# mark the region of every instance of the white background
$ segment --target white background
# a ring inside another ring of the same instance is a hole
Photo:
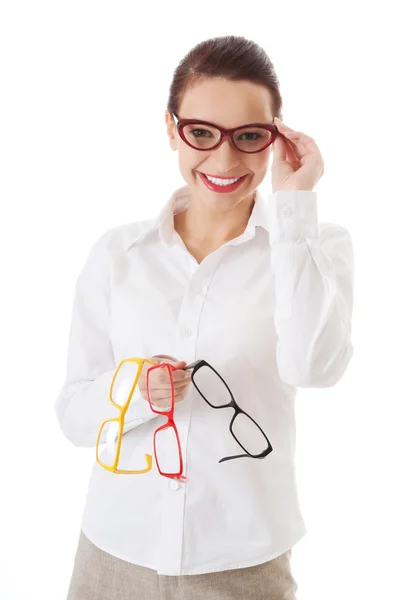
[[[1,105],[0,109],[1,295],[2,435],[0,513],[0,600],[64,600],[71,573],[94,449],[76,448],[64,439],[55,419],[54,403],[65,376],[68,331],[75,281],[93,242],[110,226],[154,216],[175,188],[184,184],[166,136],[164,113],[173,71],[186,52],[202,39],[227,34],[243,35],[261,44],[271,58],[280,80],[285,124],[313,136],[322,151],[326,172],[317,187],[319,219],[339,223],[351,231],[355,250],[356,278],[353,324],[354,356],[342,380],[333,389],[299,390],[296,402],[298,483],[302,509],[309,534],[293,549],[292,568],[298,584],[298,600],[340,600],[394,598],[398,592],[399,536],[399,307],[399,132],[398,55],[396,19],[386,2],[247,2],[200,2],[141,3],[130,1],[5,1],[0,10]],[[259,190],[267,197],[271,190],[270,172]]]

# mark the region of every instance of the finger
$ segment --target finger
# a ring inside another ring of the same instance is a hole
[[[177,361],[173,363],[172,364],[173,368],[174,366],[174,370],[183,370],[186,366],[187,365],[186,361]]]
[[[278,135],[274,142],[273,147],[273,151],[276,159],[284,160],[288,160],[291,162],[292,166],[296,166],[297,169],[299,165],[299,157],[297,154],[296,144],[292,141],[286,136],[278,132]]]
[[[174,382],[174,389],[186,387],[190,385],[191,383],[191,379],[183,379],[183,380],[176,382]]]
[[[182,382],[191,381],[191,372],[183,371],[177,371],[173,373],[173,381],[174,383],[178,382]]]
[[[291,131],[296,131],[275,117],[274,122],[278,130],[279,134],[284,135],[282,134],[287,133]]]
[[[165,385],[170,384],[171,378],[171,373],[173,379],[174,371],[171,363],[168,363],[169,367],[165,365],[165,361],[161,361],[163,362],[153,368],[150,373],[150,380],[152,384],[161,384]]]
[[[158,369],[154,369],[154,373],[158,374],[160,380],[164,382],[166,381],[170,381],[170,371],[172,378],[173,382],[191,378],[191,371],[185,371],[183,366],[178,368],[173,365],[186,365],[186,361],[181,361],[173,364],[171,363],[172,370],[167,367],[161,365]]]
[[[163,399],[167,398],[171,399],[172,395],[172,390],[169,386],[169,388],[151,388],[150,393],[152,399]],[[186,392],[189,386],[189,383],[184,383],[180,385],[174,385],[174,390],[175,396]]]
[[[166,357],[160,357],[154,357],[154,361],[155,360],[159,363],[166,363],[171,365],[175,367],[176,368],[183,368],[187,365],[187,361],[179,361],[175,359]]]
[[[314,140],[310,137],[303,133],[298,131],[287,131],[282,133],[284,134],[286,140],[290,143],[297,149],[302,149],[303,152],[311,145],[316,145]]]
[[[275,119],[275,124],[277,127],[279,133],[292,145],[299,160],[304,156],[312,151],[319,151],[315,140],[311,137],[302,132],[294,130],[278,120]]]
[[[186,396],[186,392],[175,396],[175,403],[180,402],[184,400]]]
[[[165,387],[159,386],[160,387],[151,386],[150,391],[150,395],[152,399],[166,398],[171,398],[172,394],[172,390],[171,386],[163,386]],[[181,394],[187,390],[191,382],[189,381],[183,381],[185,382],[175,384],[173,389],[175,394]]]
[[[279,137],[275,139],[273,148],[274,162],[272,166],[272,171],[278,163],[282,163],[286,165],[286,170],[287,168],[289,173],[291,169],[292,173],[296,171],[300,168],[301,164],[298,158],[295,153],[294,149],[290,146],[287,140],[280,134]]]
[[[277,127],[279,132],[282,133],[286,132],[295,131],[295,130],[291,128],[287,125],[275,117],[274,122],[274,123]]]
[[[169,391],[163,390],[159,389],[161,390],[151,390],[150,397],[152,403],[154,404],[158,404],[162,402],[167,403],[171,403],[172,399],[172,394],[170,390]]]
[[[182,371],[176,371],[172,372],[172,383],[174,384],[189,381],[191,380],[191,374],[189,375],[186,371],[180,370]],[[158,374],[157,378],[154,377],[153,381],[158,383],[165,387],[171,385],[171,381],[169,372],[165,371]]]
[[[292,146],[288,144],[286,139],[286,149],[287,159],[290,163],[294,170],[297,170],[300,166],[300,162],[295,150]]]
[[[281,121],[280,121],[275,118],[275,123],[273,123],[277,126],[279,133],[290,136],[291,133],[302,133],[299,131],[297,131],[291,127],[290,127]],[[307,137],[305,133],[303,133],[304,136]]]
[[[285,142],[284,137],[279,134],[276,138],[273,143],[273,151],[274,161],[280,162],[281,161],[285,161],[286,159],[286,146]]]
[[[187,364],[187,362],[185,361],[172,361],[164,360],[158,365],[156,370],[160,369],[161,372],[168,372],[170,369],[172,372],[179,371],[183,371]],[[165,367],[165,362],[173,368],[169,369],[166,365]]]
[[[159,407],[163,407],[163,408],[171,406],[172,402],[172,394],[166,395],[159,395],[152,395],[151,402],[154,406]],[[175,393],[174,396],[175,403],[182,401],[185,397],[187,392],[186,388],[178,393]]]
[[[289,147],[293,152],[298,161],[308,152],[304,144],[304,140],[299,140],[301,139],[295,135],[301,132],[289,131],[284,131],[280,133],[281,139],[283,138],[286,147]]]
[[[152,399],[151,403],[155,408],[162,409],[168,409],[170,408],[172,404],[172,400],[170,399],[162,399],[158,400]]]

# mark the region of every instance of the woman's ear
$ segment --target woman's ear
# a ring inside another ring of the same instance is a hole
[[[169,110],[165,110],[165,120],[167,127],[167,134],[169,138],[169,140],[170,146],[172,150],[177,150],[177,131],[175,122]]]

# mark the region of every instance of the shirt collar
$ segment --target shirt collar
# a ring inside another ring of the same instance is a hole
[[[190,186],[184,185],[173,192],[157,216],[153,219],[141,223],[140,231],[129,239],[126,248],[127,252],[132,245],[142,240],[150,233],[158,230],[161,239],[170,246],[174,243],[174,235],[175,231],[174,224],[174,215],[185,210],[189,206],[192,192]],[[255,227],[260,227],[269,232],[268,221],[267,206],[265,201],[258,188],[255,191],[255,203],[244,234],[248,240],[255,235]]]

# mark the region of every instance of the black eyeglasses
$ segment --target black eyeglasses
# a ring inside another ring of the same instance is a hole
[[[232,435],[241,448],[244,450],[245,454],[238,455],[222,458],[219,462],[221,463],[225,461],[243,457],[258,458],[265,458],[273,449],[271,444],[263,430],[251,416],[240,408],[236,401],[230,389],[222,377],[209,363],[204,360],[198,360],[185,367],[185,370],[192,370],[191,380],[199,393],[208,404],[215,409],[231,407],[235,410],[229,428]]]
[[[204,151],[214,150],[220,146],[226,137],[230,137],[233,145],[237,149],[242,152],[249,153],[257,153],[263,151],[274,141],[278,134],[278,129],[274,124],[253,123],[230,129],[225,129],[213,123],[200,120],[188,119],[180,119],[176,113],[172,113],[177,120],[177,127],[179,135],[184,142],[189,146],[197,150]]]

